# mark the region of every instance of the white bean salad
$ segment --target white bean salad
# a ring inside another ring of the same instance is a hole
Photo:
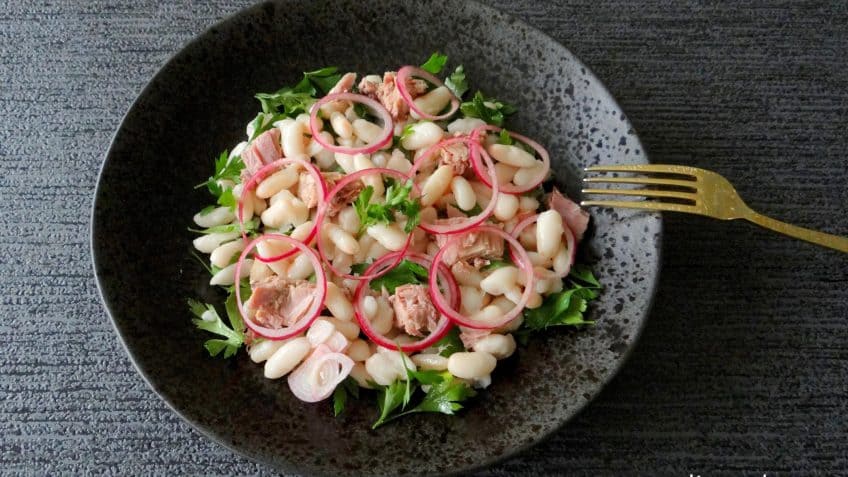
[[[332,398],[335,415],[363,388],[377,393],[379,414],[374,427],[406,414],[418,412],[455,413],[477,390],[488,386],[499,361],[509,358],[530,334],[559,326],[591,325],[584,317],[588,302],[597,297],[601,286],[586,266],[574,264],[577,248],[589,222],[589,215],[550,184],[549,152],[534,140],[502,127],[514,107],[478,92],[463,102],[468,89],[464,68],[459,66],[443,80],[438,77],[448,58],[435,52],[422,67],[407,66],[379,75],[340,74],[334,66],[306,73],[299,84],[257,96],[263,109],[247,127],[247,139],[216,159],[214,175],[203,184],[218,201],[195,215],[195,250],[210,257],[200,260],[211,274],[210,284],[223,291],[206,303],[188,300],[197,327],[220,336],[204,343],[211,356],[233,357],[243,345],[252,361],[263,365],[266,379],[286,378],[292,394],[308,403]]]

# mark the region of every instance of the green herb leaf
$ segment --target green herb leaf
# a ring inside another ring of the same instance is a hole
[[[445,86],[452,91],[457,98],[461,98],[468,89],[464,68],[461,64],[455,70],[445,81]]]
[[[423,64],[421,66],[422,69],[432,74],[437,74],[441,72],[445,65],[448,59],[447,55],[444,55],[438,52],[434,52],[427,61]]]
[[[275,117],[282,116],[278,118],[294,117],[299,114],[307,112],[313,103],[316,102],[314,89],[306,92],[299,92],[292,88],[284,88],[273,93],[258,93],[254,96],[260,101],[262,108],[262,118],[268,124],[273,122],[266,119],[266,117]],[[259,123],[256,129],[261,129],[262,124]],[[255,131],[253,137],[259,136]],[[254,121],[258,121],[259,116]]]
[[[334,416],[337,416],[344,410],[347,399],[347,392],[344,386],[338,385],[335,389],[333,393],[333,400]]]
[[[509,133],[506,129],[502,129],[499,134],[498,143],[500,144],[507,145],[511,145],[515,142],[512,138]]]
[[[332,66],[309,72],[304,72],[304,79],[306,79],[325,95],[336,85],[343,75],[337,72],[338,68]]]
[[[411,261],[404,259],[396,266],[384,274],[370,281],[370,287],[376,291],[381,291],[384,286],[390,294],[393,294],[398,286],[406,284],[426,284],[428,281],[428,270],[424,267]]]
[[[575,325],[589,325],[595,322],[583,319],[589,301],[597,297],[596,291],[574,283],[572,288],[546,296],[541,306],[535,309],[525,309],[523,327],[530,331],[540,331],[552,326]]]
[[[467,384],[454,378],[451,374],[445,371],[442,375],[443,379],[431,385],[423,399],[417,406],[409,411],[409,413],[418,412],[436,412],[451,415],[464,407],[459,403],[465,400],[476,395],[476,392]]]
[[[218,233],[227,233],[240,232],[241,230],[238,223],[233,223],[202,229],[196,229],[190,228],[187,230],[197,233],[205,234]],[[246,234],[252,234],[256,232],[259,226],[259,219],[255,217],[252,219],[244,222],[244,229]]]
[[[372,186],[365,187],[354,201],[353,205],[360,221],[360,225],[362,229],[378,223],[390,223],[395,222],[395,211],[399,212],[408,218],[404,229],[408,234],[417,226],[420,220],[420,202],[417,198],[410,200],[408,196],[412,188],[412,181],[408,180],[403,186],[399,186],[391,179],[385,193],[385,204],[370,203],[374,190]]]
[[[601,288],[600,282],[596,279],[591,270],[590,267],[584,264],[575,264],[572,268],[570,272],[569,277],[580,281],[588,285],[592,288]]]
[[[407,385],[401,380],[394,382],[388,386],[384,386],[379,389],[378,404],[380,415],[376,422],[372,426],[372,430],[386,422],[392,412],[396,409],[401,406]]]
[[[230,180],[234,182],[239,182],[241,172],[244,167],[244,164],[240,156],[233,156],[231,159],[227,150],[224,150],[215,161],[215,173],[205,182],[197,185],[195,188],[206,186],[209,191],[213,196],[218,197],[222,194],[223,189],[218,183],[219,180]],[[201,214],[207,213],[214,208],[210,206],[201,211]]]
[[[444,357],[448,357],[454,353],[465,351],[465,348],[460,338],[460,332],[458,328],[454,327],[441,339],[434,344],[434,347],[438,350],[438,354]]]
[[[492,98],[486,98],[481,91],[477,91],[471,101],[462,103],[460,108],[463,114],[467,117],[474,117],[479,118],[489,124],[498,126],[502,126],[506,115],[512,114],[517,110],[512,106],[496,100]]]
[[[204,304],[197,301],[189,299],[188,304],[191,311],[197,318],[192,320],[196,327],[202,330],[217,334],[225,339],[212,339],[205,342],[204,346],[211,356],[216,356],[223,351],[225,359],[233,356],[244,343],[244,325],[240,317],[235,322],[229,314],[227,315],[231,326],[227,326],[213,306],[209,304]]]
[[[370,262],[365,262],[361,263],[351,264],[351,273],[356,275],[360,275],[364,274],[367,269],[371,264]]]

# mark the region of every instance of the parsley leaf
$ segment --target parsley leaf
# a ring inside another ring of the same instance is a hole
[[[444,357],[448,357],[454,353],[465,351],[465,348],[459,336],[460,332],[458,328],[454,327],[441,339],[434,344],[434,347],[438,350],[438,354]]]
[[[307,80],[313,85],[322,93],[326,95],[338,82],[342,76],[338,71],[338,67],[326,67],[310,72],[303,72],[304,78]]]
[[[375,224],[395,222],[394,211],[398,211],[408,218],[404,228],[405,232],[410,233],[418,224],[420,220],[420,201],[417,199],[409,200],[409,194],[412,188],[412,181],[408,180],[403,186],[399,186],[393,181],[389,181],[385,191],[385,204],[370,203],[374,190],[372,186],[365,187],[354,201],[353,205],[363,229]]]
[[[406,388],[406,384],[402,381],[398,380],[387,386],[384,386],[379,389],[378,404],[380,415],[376,422],[372,426],[372,430],[385,423],[392,412],[402,404]]]
[[[363,263],[359,263],[353,264],[351,266],[351,274],[360,275],[364,274],[366,269],[372,264],[368,262],[361,262]]]
[[[444,82],[445,86],[452,91],[457,98],[461,98],[468,90],[468,85],[466,80],[466,76],[464,71],[464,67],[460,64],[455,70]]]
[[[464,382],[457,380],[447,372],[442,373],[442,380],[433,384],[426,394],[421,402],[407,413],[424,412],[436,412],[451,415],[463,407],[460,402],[476,395],[476,392]]]
[[[303,78],[293,87],[285,87],[272,93],[259,93],[254,96],[260,101],[263,114],[275,116],[273,120],[265,122],[269,124],[286,117],[294,117],[299,114],[307,112],[316,99],[318,93],[325,94],[339,81],[342,75],[338,73],[337,67],[326,67],[318,70],[303,73]],[[255,130],[253,138],[263,131],[261,122]]]
[[[502,129],[499,134],[498,143],[499,144],[507,145],[511,145],[515,142],[509,134],[509,133],[506,129]]]
[[[239,318],[235,319],[228,308],[228,318],[230,326],[226,325],[214,307],[209,304],[205,304],[189,299],[188,304],[191,311],[197,318],[192,320],[197,328],[219,335],[224,339],[209,339],[203,345],[212,357],[216,356],[223,351],[225,359],[233,356],[244,343],[244,324],[236,309],[235,315]]]
[[[423,64],[421,66],[422,69],[432,74],[437,74],[441,72],[445,65],[447,61],[448,57],[438,52],[434,52],[427,61]]]
[[[592,286],[596,288],[601,288],[601,286],[597,279],[596,279],[588,266],[583,264],[575,264],[572,268],[570,272],[569,277],[574,278],[580,281]]]
[[[195,188],[206,186],[210,193],[216,197],[220,197],[224,190],[218,183],[219,180],[230,180],[236,182],[240,181],[240,175],[244,165],[242,159],[238,156],[229,157],[228,151],[224,150],[215,161],[215,173],[205,182],[197,185]],[[202,214],[212,210],[208,208],[200,212]]]
[[[596,298],[599,294],[600,286],[588,267],[578,265],[576,274],[579,280],[586,282],[588,286],[581,285],[574,280],[568,280],[570,287],[560,292],[548,295],[543,301],[541,306],[535,309],[524,309],[524,322],[516,337],[521,341],[526,341],[527,335],[532,332],[544,330],[552,326],[573,326],[594,324],[594,321],[586,320],[584,314],[590,301]]]
[[[359,399],[359,387],[356,381],[352,377],[348,377],[334,389],[333,400],[334,416],[338,416],[344,409],[349,395]]]
[[[259,112],[251,124],[253,131],[248,141],[253,141],[256,137],[269,130],[273,127],[273,123],[286,117],[286,114],[278,114]]]
[[[400,263],[390,270],[382,275],[370,281],[371,290],[380,291],[384,286],[390,294],[393,294],[398,286],[406,284],[427,284],[429,275],[428,271],[425,267],[404,258]]]
[[[204,229],[198,229],[188,228],[189,231],[203,234],[220,233],[226,233],[241,232],[238,222],[211,227]],[[244,222],[244,230],[246,234],[253,234],[258,230],[259,224],[259,217],[255,217],[250,220]]]
[[[482,92],[478,90],[473,97],[471,101],[462,103],[460,108],[463,114],[467,117],[474,117],[479,118],[489,124],[498,126],[502,126],[505,116],[512,114],[517,110],[513,106],[496,100],[492,98],[485,98]]]

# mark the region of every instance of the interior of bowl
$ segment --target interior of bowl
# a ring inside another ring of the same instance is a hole
[[[518,106],[506,127],[534,138],[549,149],[557,182],[576,198],[583,166],[600,163],[645,163],[641,145],[621,110],[596,77],[562,46],[532,28],[481,5],[459,1],[427,2],[366,1],[268,2],[238,13],[191,42],[156,75],[131,108],[117,133],[101,173],[93,215],[92,244],[100,290],[113,321],[134,362],[157,393],[198,429],[225,445],[284,470],[327,475],[389,475],[458,472],[491,462],[540,440],[579,411],[612,376],[636,340],[649,307],[657,277],[660,223],[657,215],[605,210],[593,210],[593,232],[582,248],[606,290],[590,311],[598,325],[581,331],[558,330],[533,340],[495,373],[493,384],[456,417],[417,414],[373,431],[370,427],[377,409],[372,399],[350,405],[343,415],[334,419],[329,403],[305,404],[292,397],[284,380],[269,381],[243,354],[232,360],[211,359],[202,347],[204,335],[190,324],[185,298],[212,296],[206,271],[190,256],[192,234],[186,230],[193,214],[210,201],[204,191],[193,187],[210,175],[214,156],[244,139],[245,127],[259,109],[253,95],[296,82],[302,72],[330,65],[361,73],[377,73],[423,62],[435,49],[449,54],[451,67],[464,64],[471,87]]]

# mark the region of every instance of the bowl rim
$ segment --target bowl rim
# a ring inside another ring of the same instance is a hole
[[[144,369],[128,344],[128,340],[116,321],[112,303],[105,295],[100,271],[102,266],[98,251],[96,213],[100,206],[103,175],[116,146],[116,142],[127,120],[160,77],[174,64],[181,60],[185,51],[191,47],[202,42],[217,29],[237,18],[264,8],[266,3],[280,3],[286,0],[270,0],[239,9],[226,15],[179,46],[146,82],[122,116],[110,139],[98,171],[89,214],[89,252],[98,295],[119,341],[131,363],[148,387],[184,422],[210,441],[252,461],[266,467],[304,475],[327,475],[284,459],[278,464],[272,464],[247,449],[232,444],[218,434],[210,427],[195,420],[179,409],[165,393],[159,389],[155,381]],[[655,227],[653,243],[653,268],[647,271],[652,278],[642,318],[632,334],[632,342],[616,360],[614,368],[597,384],[598,392],[576,405],[570,415],[547,431],[536,433],[532,439],[520,445],[512,447],[503,453],[465,467],[452,469],[442,473],[422,474],[445,476],[461,475],[481,470],[515,457],[533,447],[539,445],[561,430],[588,407],[618,375],[627,363],[641,338],[653,308],[661,276],[664,223],[661,212],[652,212],[656,219],[651,225]],[[509,21],[535,32],[562,48],[570,57],[577,67],[585,69],[586,73],[597,80],[595,85],[621,113],[623,124],[633,131],[633,135],[646,163],[650,163],[650,157],[640,139],[636,129],[615,98],[593,70],[564,45],[546,32],[529,24],[524,20],[476,0],[468,2],[503,21]]]

